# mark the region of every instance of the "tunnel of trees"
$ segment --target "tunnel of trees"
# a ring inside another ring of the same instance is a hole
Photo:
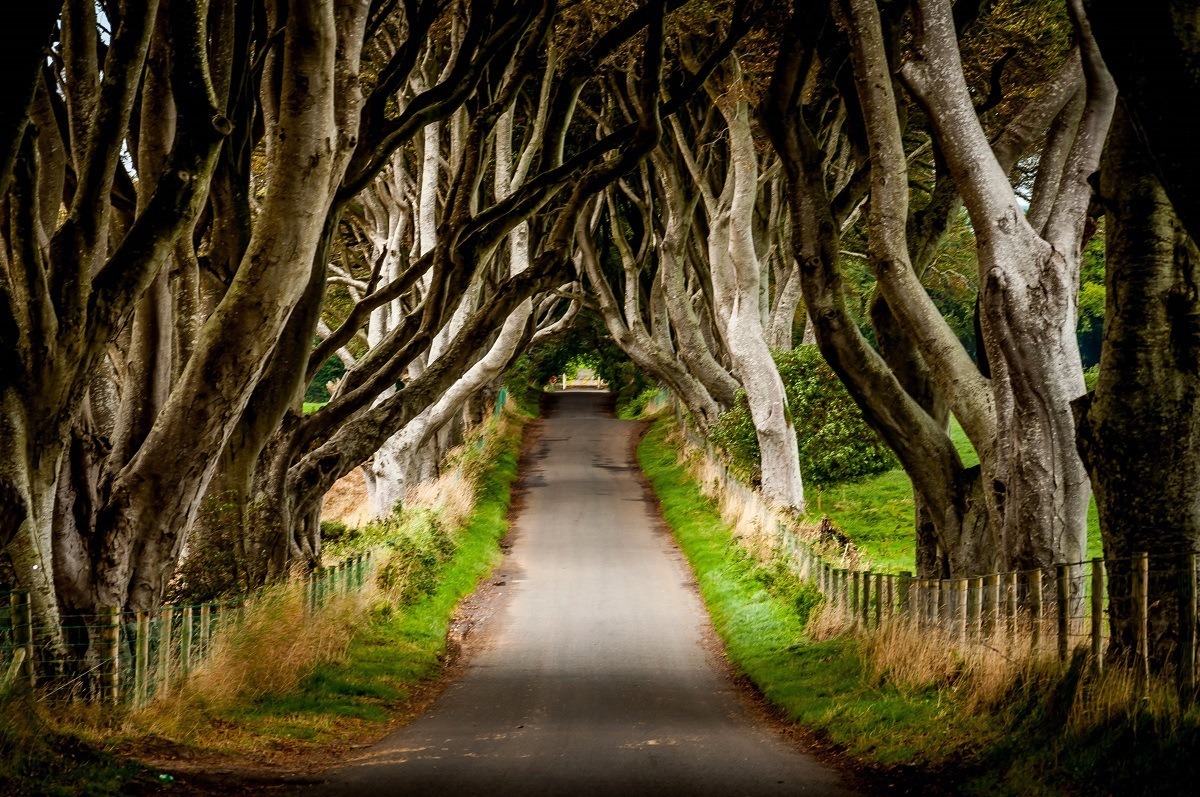
[[[764,497],[783,511],[804,511],[806,425],[788,375],[807,368],[848,399],[881,461],[898,461],[914,483],[918,573],[960,576],[1082,560],[1088,502],[1095,493],[1107,556],[1197,552],[1200,514],[1196,253],[1198,156],[1177,107],[1199,96],[1194,5],[1176,0],[637,0],[68,0],[35,1],[0,32],[12,60],[0,122],[0,582],[31,591],[44,646],[63,649],[100,605],[154,610],[190,544],[219,525],[234,549],[238,584],[247,588],[320,563],[322,498],[336,481],[363,467],[374,512],[388,515],[408,485],[429,476],[508,378],[534,387],[580,356],[629,397],[659,384],[674,393],[699,432],[745,443]],[[1115,648],[1128,647],[1128,595],[1111,595]],[[979,454],[979,464],[965,467],[948,435],[953,416]],[[1165,621],[1154,643],[1165,651],[1174,624]]]

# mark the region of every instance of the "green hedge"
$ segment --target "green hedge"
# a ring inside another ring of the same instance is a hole
[[[802,346],[792,351],[777,351],[773,354],[786,390],[789,413],[796,426],[801,467],[807,484],[825,485],[848,481],[887,471],[897,466],[894,456],[878,436],[864,421],[860,411],[845,388],[814,346]],[[760,455],[757,438],[745,395],[740,393],[737,405],[719,418],[711,436],[713,443],[723,450],[728,466],[742,479],[756,483],[760,477]]]

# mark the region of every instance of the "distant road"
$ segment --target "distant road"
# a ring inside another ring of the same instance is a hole
[[[467,671],[423,715],[332,775],[320,793],[354,795],[740,795],[847,794],[837,775],[756,721],[725,676],[722,663],[703,645],[708,621],[684,560],[655,524],[629,452],[636,425],[612,418],[610,395],[592,391],[551,394],[535,451],[522,478],[526,490],[514,530],[515,543],[504,565],[506,595]]]

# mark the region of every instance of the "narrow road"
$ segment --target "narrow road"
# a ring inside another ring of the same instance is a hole
[[[722,795],[845,794],[837,774],[801,752],[755,720],[725,676],[722,663],[704,646],[708,621],[685,561],[656,523],[629,452],[637,425],[612,418],[610,396],[596,392],[570,392],[552,396],[535,450],[523,478],[525,493],[514,528],[515,543],[504,565],[507,596],[463,678],[451,685],[423,716],[366,751],[364,757],[335,772],[321,790],[324,794],[559,795]]]

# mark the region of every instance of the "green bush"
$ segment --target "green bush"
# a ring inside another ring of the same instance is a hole
[[[452,532],[443,528],[436,512],[423,508],[408,511],[404,518],[391,522],[395,530],[389,543],[393,550],[377,577],[379,585],[400,605],[407,606],[435,592],[438,585],[438,576],[442,567],[455,553],[457,545]]]
[[[322,543],[341,542],[347,542],[349,538],[355,535],[358,530],[349,528],[343,521],[330,519],[320,521]]]
[[[635,419],[641,416],[648,405],[658,397],[663,389],[655,385],[651,385],[623,401],[619,394],[616,410],[617,417],[624,419]]]
[[[790,352],[776,351],[775,358],[786,391],[789,413],[796,426],[802,472],[808,484],[827,485],[856,479],[890,470],[898,465],[895,458],[879,437],[864,421],[860,411],[845,388],[814,346],[802,346]],[[759,446],[745,395],[740,393],[737,405],[718,419],[711,436],[713,443],[723,450],[729,466],[734,473],[746,481],[757,482],[760,477]]]

